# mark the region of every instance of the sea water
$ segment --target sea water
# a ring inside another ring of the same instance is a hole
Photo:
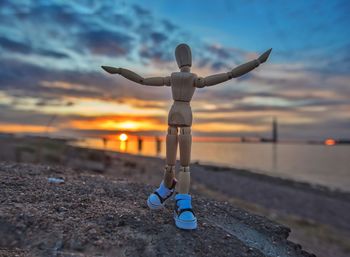
[[[317,144],[293,144],[281,143],[277,144],[267,143],[244,143],[222,142],[193,142],[192,147],[192,162],[198,162],[202,164],[211,164],[244,169],[273,176],[291,179],[308,183],[322,185],[333,189],[337,189],[350,192],[350,145],[341,145],[329,146]],[[142,146],[142,151],[138,152],[138,146],[137,141],[124,142],[108,142],[107,149],[142,155],[165,157],[165,142],[162,142],[160,152],[157,153],[155,140],[144,140]],[[97,144],[97,142],[90,141],[89,143],[85,142],[85,146],[92,147],[102,148],[102,144]]]

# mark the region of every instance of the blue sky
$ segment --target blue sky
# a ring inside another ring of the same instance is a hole
[[[200,35],[202,39],[210,42],[219,40],[221,44],[228,46],[234,46],[251,51],[263,50],[273,45],[278,55],[279,51],[292,51],[293,56],[298,50],[304,55],[305,51],[320,50],[326,51],[349,44],[349,34],[345,33],[349,23],[347,15],[350,5],[347,1],[292,1],[288,3],[281,1],[218,1],[214,4],[210,1],[176,1],[171,4],[167,1],[148,1],[144,7],[153,6],[152,11],[163,17],[169,18],[178,26],[195,32],[194,35]]]
[[[171,102],[169,89],[142,87],[117,76],[111,76],[100,70],[99,65],[113,65],[131,69],[144,76],[167,75],[177,69],[173,54],[176,45],[185,41],[192,47],[194,62],[193,71],[202,76],[227,71],[240,64],[255,58],[264,51],[272,47],[273,51],[268,62],[246,76],[209,89],[197,90],[192,104],[195,120],[194,132],[198,136],[269,136],[271,119],[275,116],[280,122],[281,138],[322,139],[328,137],[349,138],[350,120],[350,61],[350,36],[348,32],[350,3],[345,1],[148,1],[13,1],[5,0],[0,3],[0,114],[1,131],[42,133],[48,121],[54,115],[58,117],[52,129],[53,135],[85,135],[98,136],[118,130],[134,129],[137,133],[162,134],[166,126],[166,116]]]

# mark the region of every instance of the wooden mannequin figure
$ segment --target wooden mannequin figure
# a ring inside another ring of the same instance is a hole
[[[267,60],[272,49],[270,49],[256,59],[241,65],[226,73],[217,74],[206,77],[199,77],[195,74],[190,72],[192,61],[191,50],[189,46],[185,44],[181,44],[176,47],[175,54],[176,59],[180,72],[175,72],[166,77],[158,77],[144,78],[132,71],[122,68],[118,68],[107,66],[101,66],[106,72],[113,74],[119,74],[128,79],[137,83],[148,86],[170,86],[172,91],[172,95],[174,102],[169,112],[168,119],[168,132],[166,138],[166,163],[163,180],[158,189],[150,195],[146,202],[151,209],[159,209],[163,207],[165,202],[175,193],[175,184],[177,193],[175,197],[176,201],[174,216],[175,223],[178,228],[185,229],[195,229],[197,226],[197,220],[192,210],[191,201],[191,196],[189,195],[190,183],[190,163],[192,135],[191,137],[192,114],[190,102],[196,89],[215,85],[240,76],[245,74],[254,69]],[[178,144],[180,155],[180,170],[178,176],[178,182],[175,178],[175,167],[177,150]]]

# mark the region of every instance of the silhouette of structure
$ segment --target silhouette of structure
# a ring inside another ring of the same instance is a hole
[[[156,137],[156,151],[157,155],[160,155],[161,151],[161,143],[162,143],[160,138],[158,137]]]
[[[275,117],[273,118],[272,127],[272,141],[273,143],[277,143],[278,141],[278,129],[277,118]]]
[[[138,152],[141,153],[142,152],[143,144],[143,140],[139,135],[137,139],[138,143]]]

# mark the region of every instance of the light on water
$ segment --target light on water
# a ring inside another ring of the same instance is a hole
[[[344,191],[350,191],[350,167],[348,160],[350,153],[350,145],[335,145],[330,143],[325,145],[313,144],[282,144],[260,143],[199,142],[193,142],[192,149],[192,162],[198,161],[203,164],[211,164],[245,169],[260,173],[311,183],[326,186],[335,189],[340,189]],[[144,155],[165,157],[165,141],[162,142],[159,154],[157,150],[156,140],[144,140],[141,151],[139,151],[137,140],[123,141],[108,141],[107,149],[112,150]],[[102,140],[90,139],[84,142],[84,146],[95,148],[103,148]]]

